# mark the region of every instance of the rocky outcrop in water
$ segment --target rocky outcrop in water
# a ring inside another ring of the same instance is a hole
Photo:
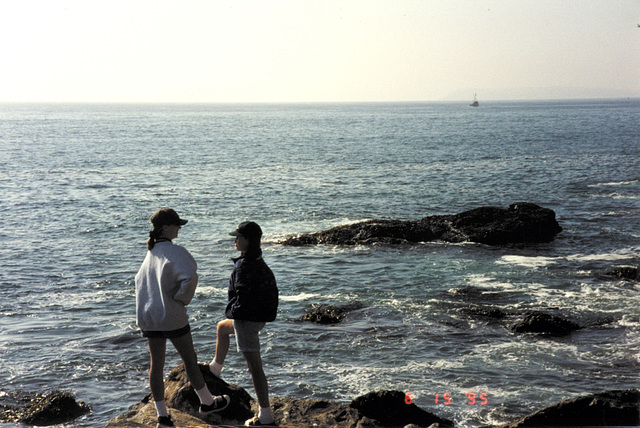
[[[556,309],[550,309],[543,311],[504,307],[485,303],[500,295],[493,292],[487,292],[475,287],[464,287],[448,290],[446,294],[456,300],[451,303],[457,307],[457,311],[470,319],[479,320],[485,323],[500,326],[512,332],[520,334],[536,334],[544,336],[559,337],[566,336],[579,329],[594,327],[612,322],[611,317],[595,317],[583,318],[576,320]],[[464,325],[463,321],[460,325]]]
[[[77,402],[73,394],[66,392],[55,391],[47,394],[20,394],[14,398],[14,401],[25,404],[17,406],[11,405],[0,405],[0,422],[7,423],[18,423],[37,426],[45,426],[68,423],[90,412],[90,407],[83,402]]]
[[[567,335],[576,330],[582,328],[576,323],[559,316],[543,313],[532,313],[527,315],[524,319],[511,326],[511,330],[517,333],[531,333],[546,334],[558,337]]]
[[[482,207],[454,215],[429,216],[417,221],[385,220],[372,220],[349,225],[340,226],[324,231],[286,238],[281,244],[286,245],[297,246],[322,244],[339,245],[361,245],[414,243],[438,240],[455,243],[464,242],[473,242],[491,245],[504,245],[522,243],[535,243],[550,242],[562,229],[556,220],[554,211],[531,203],[521,202],[510,204],[506,209],[494,207]]]
[[[624,279],[636,281],[640,279],[639,271],[637,267],[629,266],[620,266],[618,267],[613,267],[610,271],[606,272],[606,275],[615,276],[619,278]]]
[[[365,306],[360,302],[355,302],[343,305],[330,305],[326,304],[318,305],[314,305],[304,316],[299,319],[302,321],[307,321],[320,324],[336,324],[341,322],[348,313],[362,308]]]
[[[553,426],[640,426],[640,390],[623,390],[609,391],[577,398],[565,400],[537,411],[516,421],[502,426],[501,428],[513,428]]]
[[[272,397],[271,402],[277,424],[281,426],[312,427],[310,426],[355,428],[360,427],[396,427],[412,423],[423,426],[439,423],[443,426],[453,426],[453,422],[435,416],[411,404],[405,403],[405,394],[398,391],[380,391],[356,399],[349,405],[324,400]],[[208,387],[214,395],[227,394],[231,397],[231,405],[220,413],[201,417],[197,412],[199,401],[193,389],[189,384],[182,364],[171,371],[165,382],[166,398],[173,420],[177,426],[228,425],[241,425],[257,411],[257,404],[244,389],[227,383],[211,375],[207,365],[201,364],[200,368],[204,375]],[[132,427],[155,426],[157,418],[155,407],[149,394],[140,402],[131,407],[130,411],[109,421],[106,427]]]

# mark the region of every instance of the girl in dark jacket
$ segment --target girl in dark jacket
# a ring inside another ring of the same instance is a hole
[[[230,235],[235,236],[235,247],[242,255],[234,260],[234,268],[230,279],[228,295],[229,300],[225,313],[226,319],[217,323],[216,355],[209,368],[214,375],[219,376],[230,345],[230,335],[235,333],[238,351],[242,352],[249,369],[260,407],[258,415],[246,421],[245,426],[273,425],[275,421],[269,401],[267,380],[263,370],[258,332],[269,322],[275,320],[278,306],[278,290],[274,274],[262,258],[260,243],[262,231],[259,225],[254,222],[243,222]]]

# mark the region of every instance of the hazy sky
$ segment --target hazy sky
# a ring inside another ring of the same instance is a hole
[[[65,1],[0,0],[0,102],[45,101],[96,102],[279,102],[344,101],[418,101],[471,99],[476,91],[480,100],[511,99],[622,97],[640,97],[640,0],[339,0],[261,0],[233,1],[209,0],[143,1],[95,0]]]

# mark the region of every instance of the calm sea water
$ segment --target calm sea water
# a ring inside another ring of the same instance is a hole
[[[611,266],[640,264],[640,100],[485,103],[475,110],[464,104],[134,105],[0,105],[0,213],[0,397],[11,391],[68,390],[94,407],[91,415],[77,422],[92,427],[122,413],[148,393],[146,344],[135,326],[134,276],[145,255],[150,213],[167,205],[189,220],[176,242],[188,248],[199,263],[200,285],[189,309],[199,360],[208,362],[214,354],[215,325],[223,316],[231,257],[236,255],[228,232],[247,218],[259,222],[265,231],[265,258],[277,276],[282,297],[278,319],[263,334],[263,356],[273,395],[330,399],[345,402],[376,389],[411,391],[418,406],[466,426],[503,422],[565,398],[611,389],[636,388],[640,382],[640,285],[602,275]],[[564,230],[553,243],[507,248],[434,242],[408,246],[290,248],[277,244],[285,236],[373,218],[418,219],[428,215],[451,214],[482,206],[504,206],[517,201],[533,202],[554,210]],[[494,307],[509,311],[536,310],[561,314],[587,327],[561,339],[512,334],[503,324],[468,313],[472,307]],[[341,304],[358,300],[366,306],[335,327],[296,322],[313,303]],[[231,352],[222,377],[253,392],[242,356]],[[169,350],[167,372],[180,362],[176,353]],[[476,393],[479,399],[472,405],[466,393]]]

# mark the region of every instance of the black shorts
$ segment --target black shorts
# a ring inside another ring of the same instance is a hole
[[[164,338],[168,339],[180,337],[190,332],[190,325],[188,324],[184,327],[176,330],[166,331],[146,331],[142,330],[143,337],[152,338]]]

